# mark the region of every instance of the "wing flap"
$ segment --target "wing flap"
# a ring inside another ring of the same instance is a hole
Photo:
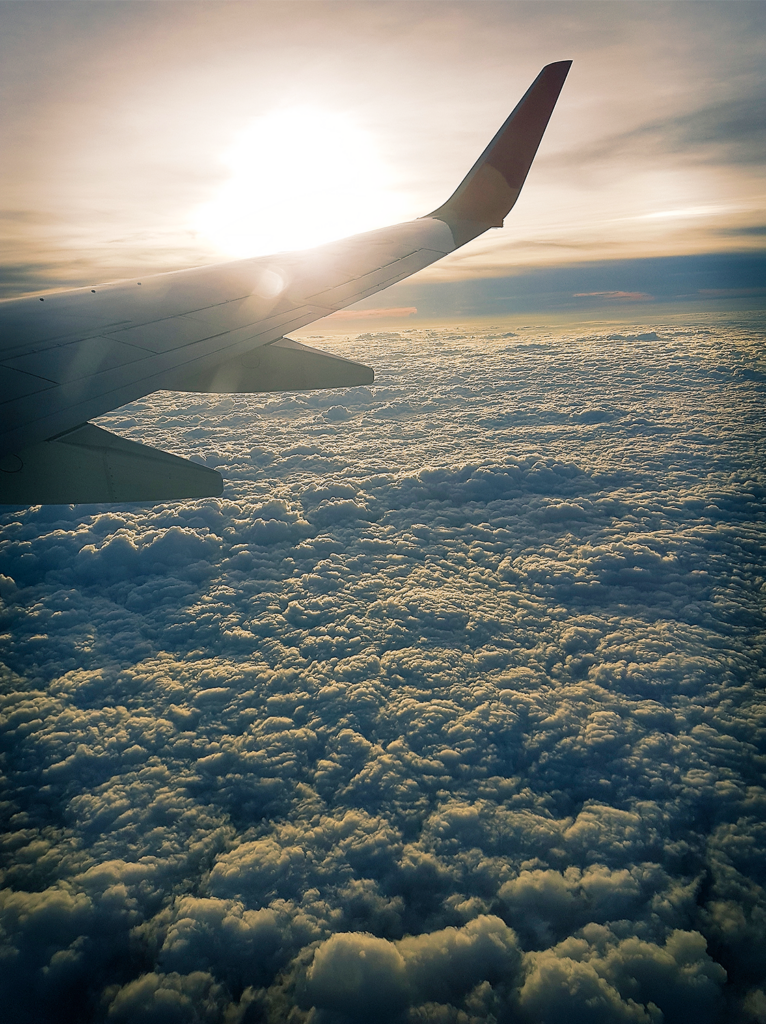
[[[173,390],[214,393],[250,393],[337,388],[371,384],[374,379],[374,371],[363,364],[329,354],[286,338],[251,351],[240,357],[210,368],[201,369],[182,377]]]
[[[28,447],[16,455],[7,456],[0,461],[0,503],[24,505],[111,502],[149,502],[220,496],[223,488],[222,477],[216,471],[171,454],[122,438],[92,424],[88,423],[60,437]]]

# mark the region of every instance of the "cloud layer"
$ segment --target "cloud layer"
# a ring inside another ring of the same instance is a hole
[[[226,497],[186,505],[44,508],[5,513],[0,570],[6,674],[2,691],[3,797],[2,1000],[14,1020],[145,1022],[364,1021],[699,1022],[766,1020],[763,744],[763,381],[762,335],[756,320],[707,317],[553,330],[533,325],[373,333],[334,341],[336,350],[377,367],[376,386],[343,392],[249,397],[154,396],[103,420],[124,435],[197,455],[228,479]]]

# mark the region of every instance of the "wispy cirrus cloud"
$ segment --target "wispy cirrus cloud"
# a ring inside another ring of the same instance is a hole
[[[410,306],[405,307],[392,307],[361,309],[354,309],[340,310],[330,315],[327,319],[338,320],[377,319],[384,318],[404,318],[415,315],[418,311],[416,307]]]
[[[636,291],[595,291],[591,292],[583,292],[573,293],[573,298],[602,298],[608,300],[635,301],[646,301],[652,299],[652,295],[644,292]]]

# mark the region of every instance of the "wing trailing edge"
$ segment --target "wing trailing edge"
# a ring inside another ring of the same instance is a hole
[[[0,459],[0,503],[21,505],[114,502],[153,502],[219,496],[223,489],[223,480],[218,472],[180,457],[122,438],[92,424],[85,424],[59,437],[33,445],[17,454]]]

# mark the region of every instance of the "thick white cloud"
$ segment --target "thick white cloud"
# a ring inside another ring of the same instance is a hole
[[[302,999],[308,1005],[333,1010],[359,1020],[389,1020],[410,1003],[447,1002],[459,999],[482,982],[516,978],[520,973],[522,957],[513,932],[497,917],[479,916],[461,928],[449,928],[392,942],[364,933],[334,934],[317,949],[302,986]]]
[[[633,937],[619,941],[607,928],[591,925],[583,929],[580,936],[571,938],[544,952],[529,954],[530,969],[520,992],[521,1007],[535,1018],[545,1021],[634,1021],[648,1024],[656,1022],[713,1021],[720,1019],[723,1006],[721,987],[726,982],[726,971],[707,954],[705,939],[697,932],[675,930],[670,933],[662,946]]]
[[[334,1024],[355,1020],[572,1022],[762,1020],[766,910],[758,673],[764,649],[760,607],[763,591],[762,355],[754,322],[681,322],[593,327],[581,333],[530,326],[365,335],[334,346],[379,368],[375,388],[265,398],[156,396],[110,417],[109,425],[139,439],[197,454],[226,473],[228,494],[222,499],[155,507],[53,507],[5,513],[0,553],[0,621],[8,667],[0,694],[4,825],[0,903],[3,1003],[18,1022],[288,1019]]]

